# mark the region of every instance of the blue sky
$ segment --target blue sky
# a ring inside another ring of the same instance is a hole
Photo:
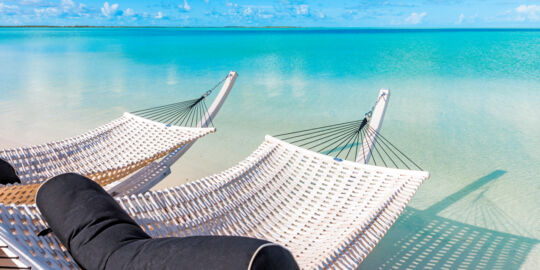
[[[0,0],[0,25],[71,25],[162,26],[312,26],[335,27],[536,27],[540,27],[540,0],[522,0],[518,1],[508,0],[379,0],[348,1],[334,0],[312,0],[306,1],[296,0],[258,1],[236,0],[225,1],[217,0],[101,0]]]

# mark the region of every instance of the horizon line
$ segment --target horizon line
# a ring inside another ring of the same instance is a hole
[[[457,30],[510,30],[540,30],[540,27],[398,27],[400,26],[392,27],[387,26],[383,27],[357,26],[332,26],[334,27],[326,26],[237,26],[233,25],[229,26],[149,26],[125,26],[103,25],[0,25],[0,28],[238,28],[269,29],[275,28],[276,29],[288,29],[301,28],[305,29],[314,28],[321,28],[336,29],[340,28],[345,29],[383,29],[424,30],[442,30],[446,29]]]

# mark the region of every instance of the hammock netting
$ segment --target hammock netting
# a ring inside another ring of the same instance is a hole
[[[211,119],[203,123],[203,119],[208,116],[205,100],[209,94],[223,83],[225,78],[197,99],[126,113],[121,117],[102,126],[75,137],[43,144],[9,149],[0,150],[0,158],[8,162],[16,171],[21,183],[13,183],[0,187],[0,202],[7,203],[33,203],[35,193],[40,183],[52,177],[63,173],[74,172],[87,176],[102,185],[106,185],[119,180],[163,157],[181,147],[203,136],[215,131],[215,128],[206,128],[211,123]]]
[[[304,149],[272,137],[267,136],[264,142],[249,156],[237,165],[220,173],[178,187],[115,198],[121,207],[152,237],[181,237],[205,235],[232,235],[259,238],[283,245],[290,250],[302,269],[354,269],[360,264],[399,216],[416,191],[429,174],[425,172],[371,166],[349,161],[337,161],[332,157]],[[63,249],[54,235],[39,237],[35,235],[46,227],[35,205],[19,206],[8,206],[0,204],[0,222],[7,230],[0,234],[3,239],[9,239],[35,262],[67,269],[76,265],[68,252]]]
[[[370,126],[369,112],[365,119],[278,135],[282,139],[266,136],[264,141],[252,154],[235,166],[224,171],[181,186],[114,198],[120,207],[150,236],[154,238],[231,235],[263,239],[282,245],[290,251],[302,269],[356,269],[397,219],[422,183],[430,177],[428,172],[414,170],[410,168],[422,169],[393,144]],[[0,240],[7,241],[10,248],[26,255],[20,259],[23,266],[36,265],[62,269],[79,268],[72,256],[54,235],[36,236],[46,225],[34,204],[9,206],[0,203]],[[189,102],[166,105],[170,109],[175,108],[176,118],[160,119],[165,122],[189,121],[183,108],[200,106],[196,99]],[[373,166],[347,160],[362,159],[380,166]],[[147,117],[163,117],[146,110],[134,113],[147,113]],[[398,169],[389,167],[404,167],[408,169]]]

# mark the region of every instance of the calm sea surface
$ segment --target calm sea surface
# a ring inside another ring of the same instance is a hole
[[[263,140],[265,134],[275,134],[361,118],[374,102],[380,88],[389,88],[392,92],[382,132],[433,176],[423,185],[403,215],[360,268],[460,268],[539,269],[540,262],[540,31],[491,31],[323,29],[0,29],[0,148],[39,143],[75,135],[120,116],[122,112],[160,105],[197,97],[233,70],[239,73],[238,81],[215,122],[218,132],[201,139],[173,169],[173,174],[157,187],[170,186],[217,172],[233,165],[253,151]]]

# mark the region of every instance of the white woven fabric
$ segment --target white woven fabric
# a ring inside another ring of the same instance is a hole
[[[137,164],[153,160],[157,157],[173,150],[184,144],[214,131],[214,128],[193,128],[172,126],[168,127],[164,124],[145,119],[125,112],[123,116],[105,125],[73,138],[28,147],[0,150],[0,157],[14,166],[23,184],[39,183],[58,174],[69,172],[75,172],[85,175],[93,175],[92,179],[97,181],[101,178],[107,178],[114,174],[124,174]]]
[[[430,176],[427,172],[383,168],[346,161],[335,161],[331,157],[309,151],[268,136],[254,153],[234,167],[215,175],[177,187],[117,198],[122,207],[137,221],[146,232],[155,237],[202,235],[238,235],[262,238],[281,244],[289,249],[303,269],[324,268],[336,268],[353,269],[357,267],[378,242],[398,217],[423,181]],[[49,236],[41,238],[56,244],[40,248],[27,244],[38,239],[33,232],[27,235],[0,234],[4,238],[10,238],[20,246],[39,250],[39,252],[29,252],[39,261],[62,268],[72,265],[70,256],[55,245],[59,242],[53,237]],[[5,210],[1,214],[1,227],[10,232],[14,226],[26,226],[28,231],[37,231],[36,222],[6,221]],[[23,207],[4,206],[30,219],[28,212],[35,212],[35,206]]]

